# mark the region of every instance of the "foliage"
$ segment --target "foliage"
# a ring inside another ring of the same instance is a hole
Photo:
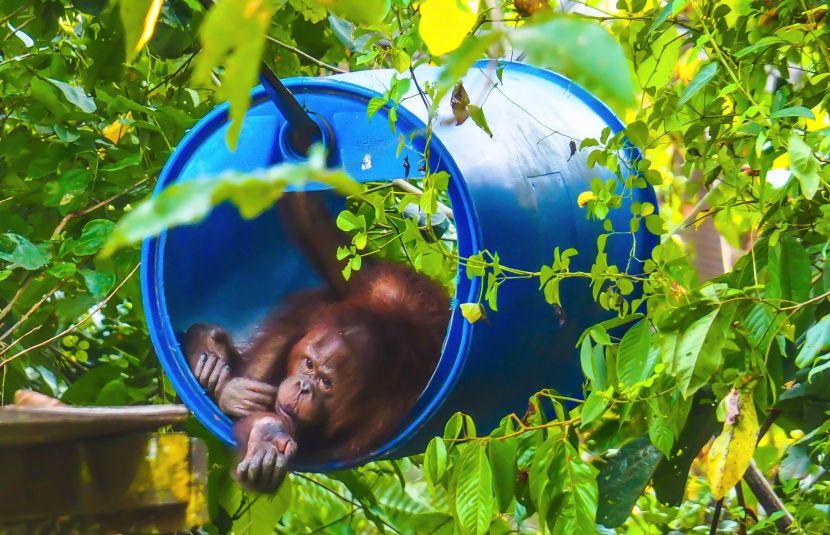
[[[223,0],[207,13],[196,1],[0,0],[0,359],[3,400],[18,387],[35,388],[73,403],[120,404],[173,400],[150,350],[134,273],[139,259],[135,247],[114,249],[173,224],[188,223],[228,197],[252,213],[266,208],[281,192],[286,173],[294,180],[324,171],[305,166],[268,169],[261,177],[210,177],[211,188],[171,192],[176,203],[193,203],[186,217],[163,210],[165,198],[140,205],[176,141],[219,100],[231,99],[234,132],[239,130],[260,55],[282,75],[316,75],[343,69],[390,67],[395,70],[387,94],[370,104],[369,115],[388,105],[391,122],[417,65],[433,63],[445,66],[437,84],[417,89],[432,121],[442,96],[456,97],[456,118],[468,116],[487,132],[486,108],[464,98],[462,76],[475,60],[521,47],[531,62],[559,70],[611,102],[629,124],[624,132],[586,140],[571,148],[617,176],[595,181],[576,201],[585,215],[605,222],[589,271],[570,269],[578,250],[551,251],[550,264],[528,271],[501,264],[497,250],[459,259],[449,235],[412,216],[415,205],[428,219],[439,212],[450,177],[426,168],[416,194],[373,183],[352,196],[337,222],[353,242],[338,254],[355,270],[370,253],[404,260],[452,286],[456,268],[483,281],[479,301],[460,304],[467,320],[498,319],[498,291],[513,278],[534,278],[549,304],[568,310],[558,289],[566,278],[589,285],[610,319],[583,332],[578,348],[585,381],[584,402],[544,390],[531,399],[525,415],[506,415],[498,429],[482,436],[469,418],[458,413],[423,454],[326,475],[295,474],[275,497],[251,497],[229,481],[229,455],[194,422],[191,432],[208,440],[215,468],[211,474],[213,532],[247,531],[568,532],[652,533],[703,529],[773,531],[778,513],[763,512],[741,475],[753,459],[793,517],[793,532],[825,532],[829,529],[830,293],[827,252],[830,241],[830,124],[827,4],[811,0],[653,1],[588,2],[567,15],[543,2]],[[724,241],[744,254],[721,275],[702,280],[695,271],[692,230],[712,225]],[[640,274],[609,263],[604,251],[608,239],[634,239],[641,226],[663,238]],[[657,186],[662,206],[634,202],[627,228],[614,228],[606,217],[639,187]],[[633,158],[630,143],[642,148],[642,158]],[[110,256],[98,255],[110,238]]]

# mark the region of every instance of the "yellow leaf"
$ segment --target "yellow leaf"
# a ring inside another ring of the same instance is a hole
[[[120,14],[125,33],[126,61],[132,61],[143,46],[147,44],[152,37],[163,5],[163,0],[120,0]]]
[[[477,0],[425,0],[420,7],[421,19],[419,25],[419,33],[432,55],[440,55],[450,52],[460,46],[464,38],[473,27],[477,19],[478,4]]]
[[[483,312],[482,306],[478,303],[462,303],[460,307],[462,315],[469,323],[474,323],[483,317]]]
[[[130,124],[125,123],[120,119],[118,119],[106,127],[102,131],[103,135],[114,144],[117,144],[126,134],[130,132],[132,128]],[[131,112],[128,112],[125,118],[132,119]]]
[[[580,193],[577,199],[577,202],[580,207],[584,207],[591,201],[596,200],[596,195],[591,191],[585,191]]]
[[[754,452],[759,427],[750,392],[741,392],[733,388],[724,401],[726,409],[726,415],[722,432],[714,441],[708,453],[706,461],[705,474],[710,486],[714,498],[720,500],[732,488],[739,483],[751,461]]]

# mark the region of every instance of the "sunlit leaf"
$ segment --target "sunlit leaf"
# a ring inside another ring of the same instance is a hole
[[[207,84],[211,83],[211,74],[218,66],[225,66],[221,85],[218,91],[221,96],[230,102],[230,114],[231,124],[228,130],[227,139],[230,147],[235,147],[250,100],[250,91],[257,81],[260,61],[264,48],[266,32],[272,15],[280,2],[276,0],[220,0],[209,10],[200,29],[200,37],[202,49],[197,59],[194,74],[195,79]]]
[[[419,25],[419,34],[433,55],[442,55],[458,48],[464,38],[472,28],[477,18],[478,4],[477,0],[425,0],[420,6],[421,19]]]
[[[163,0],[119,0],[119,10],[125,34],[126,61],[131,62],[137,54],[152,38],[163,4]]]
[[[793,131],[789,139],[788,150],[790,162],[790,169],[793,175],[799,182],[804,196],[811,200],[814,197],[820,184],[819,163],[815,157],[810,146],[805,143],[803,139],[797,132]]]
[[[391,0],[308,0],[310,4],[324,6],[331,12],[340,17],[359,24],[371,25],[381,22],[389,11],[391,4]]]
[[[726,414],[723,429],[710,448],[705,465],[705,474],[714,498],[720,499],[741,480],[752,458],[755,447],[759,427],[751,394],[733,389],[725,400]]]
[[[678,103],[679,106],[683,106],[687,102],[693,97],[714,77],[718,70],[718,63],[712,62],[701,68],[686,88],[683,93]]]
[[[47,264],[51,256],[48,252],[36,246],[26,238],[20,235],[12,233],[0,234],[0,259],[10,263],[9,268],[20,267],[29,271],[38,269]]]
[[[86,94],[82,88],[77,86],[68,84],[64,82],[50,78],[46,79],[58,88],[67,100],[86,113],[92,113],[96,111],[97,107],[92,97]]]

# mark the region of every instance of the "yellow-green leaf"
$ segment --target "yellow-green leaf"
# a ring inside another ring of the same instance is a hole
[[[193,78],[206,84],[210,82],[213,70],[220,65],[224,65],[224,75],[218,92],[221,97],[229,101],[231,124],[227,133],[229,147],[235,147],[250,100],[250,91],[257,81],[259,66],[264,47],[266,33],[271,17],[280,3],[275,0],[219,0],[209,11],[201,27],[201,38],[202,49],[197,60]]]
[[[759,427],[751,395],[747,392],[740,392],[734,388],[724,401],[726,406],[726,416],[722,432],[714,441],[709,451],[706,461],[705,473],[713,495],[715,499],[720,499],[741,480],[752,459]]]
[[[391,0],[311,0],[310,3],[325,6],[328,10],[337,15],[355,23],[369,25],[375,24],[381,22],[385,17],[391,6]]]
[[[474,0],[425,0],[420,7],[421,18],[419,26],[419,30],[421,37],[433,55],[443,55],[458,48],[477,20],[478,2]]]
[[[124,27],[126,54],[126,62],[132,61],[143,46],[147,44],[152,37],[163,5],[163,0],[119,0],[119,13]]]
[[[477,303],[462,303],[460,307],[462,315],[469,323],[474,323],[483,317],[483,312],[481,304]]]

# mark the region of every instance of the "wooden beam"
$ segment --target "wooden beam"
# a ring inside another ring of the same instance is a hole
[[[182,433],[134,433],[117,437],[95,438],[80,441],[7,447],[0,448],[0,471],[3,475],[3,484],[0,488],[0,526],[11,529],[25,527],[52,530],[85,532],[91,529],[122,532],[149,531],[175,532],[206,524],[209,520],[205,497],[207,478],[207,456],[205,444]]]

